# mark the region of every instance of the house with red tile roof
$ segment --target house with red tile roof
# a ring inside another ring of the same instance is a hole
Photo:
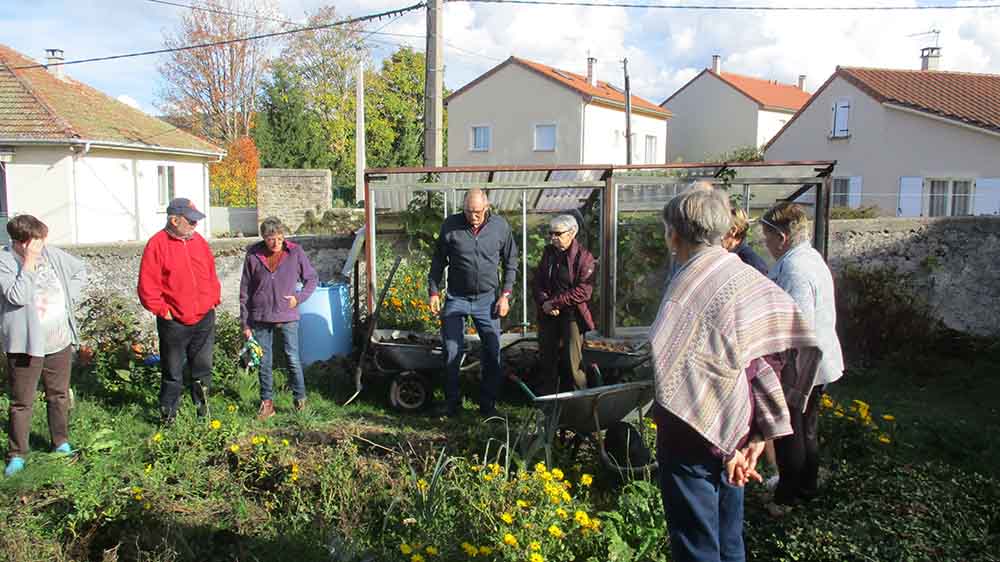
[[[935,70],[940,49],[932,46],[922,51],[922,70],[839,67],[810,100],[765,147],[767,160],[807,158],[837,161],[832,205],[848,207],[877,206],[885,216],[921,217],[1000,214],[1000,75]]]
[[[0,44],[0,222],[6,224],[6,217],[21,213],[33,214],[48,225],[50,242],[65,244],[144,240],[164,226],[166,204],[172,197],[187,197],[201,209],[209,208],[209,163],[217,160],[225,153],[219,147],[127,105],[67,75],[60,50],[50,50],[45,66],[6,46]],[[197,226],[206,236],[211,231],[207,219]]]
[[[702,71],[659,105],[673,113],[667,147],[667,157],[670,162],[697,162],[709,160],[738,148],[763,146],[806,103],[810,96],[804,89],[805,75],[799,75],[797,85],[726,72],[721,69],[721,56],[715,55],[712,59],[712,66]]]
[[[448,165],[611,164],[626,164],[626,103],[624,91],[611,83],[598,79],[595,72],[596,59],[589,59],[587,74],[579,74],[513,56],[445,98],[448,109]],[[670,112],[636,95],[631,95],[632,163],[664,163],[666,133]]]

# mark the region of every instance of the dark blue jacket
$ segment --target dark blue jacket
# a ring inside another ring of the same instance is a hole
[[[768,275],[768,265],[744,240],[738,247],[733,250],[744,263],[753,267],[764,275]]]
[[[445,266],[448,266],[448,293],[455,296],[476,297],[488,293],[495,293],[500,284],[499,269],[503,268],[503,292],[512,291],[517,271],[518,250],[509,225],[504,218],[490,213],[477,234],[473,234],[471,226],[462,212],[450,216],[443,223],[436,243],[428,279],[429,293],[439,294]]]

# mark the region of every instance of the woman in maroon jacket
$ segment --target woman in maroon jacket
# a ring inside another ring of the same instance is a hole
[[[587,388],[587,377],[581,366],[583,335],[595,326],[587,304],[592,295],[595,260],[591,253],[575,239],[579,229],[578,221],[572,215],[559,215],[550,221],[550,243],[545,248],[534,277],[534,298],[538,308],[538,325],[540,356],[540,374],[544,394],[570,389],[560,389],[559,363],[564,363],[568,366],[577,390]]]

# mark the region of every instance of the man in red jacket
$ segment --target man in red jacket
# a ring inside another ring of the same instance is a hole
[[[139,273],[138,296],[143,306],[155,315],[160,347],[162,381],[159,396],[161,420],[164,424],[172,423],[176,415],[183,386],[183,371],[185,363],[190,365],[192,384],[191,394],[199,416],[204,416],[207,410],[205,392],[210,385],[215,331],[215,307],[221,302],[221,289],[211,249],[203,237],[195,231],[197,223],[205,217],[188,198],[174,198],[167,208],[167,223],[164,229],[150,238],[144,250]]]

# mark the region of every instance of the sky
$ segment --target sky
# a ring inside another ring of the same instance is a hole
[[[720,11],[483,4],[447,2],[444,9],[445,85],[454,91],[512,55],[585,75],[587,55],[598,58],[597,78],[622,86],[622,59],[628,58],[633,92],[658,104],[710,64],[712,54],[721,54],[723,70],[794,84],[799,74],[806,74],[806,89],[815,92],[839,65],[910,69],[919,69],[920,48],[935,45],[935,35],[916,35],[939,29],[937,44],[942,49],[941,70],[1000,74],[1000,9],[836,12],[818,11]],[[185,8],[157,4],[146,0],[0,0],[0,42],[42,62],[46,48],[63,48],[67,60],[111,55],[162,48],[164,32],[175,29]],[[66,73],[146,112],[158,114],[158,95],[162,88],[157,55],[68,66]],[[417,0],[258,0],[267,3],[283,18],[300,22],[322,5],[332,4],[345,18],[411,5]],[[871,0],[635,0],[631,3],[798,6],[955,5],[953,1]],[[395,19],[367,24],[364,28],[392,34],[423,36],[426,16],[420,9]],[[368,43],[378,60],[405,44],[423,51],[424,39],[386,35],[370,35]],[[1000,0],[965,0],[960,5],[1000,4]],[[181,4],[200,0],[173,0]]]

